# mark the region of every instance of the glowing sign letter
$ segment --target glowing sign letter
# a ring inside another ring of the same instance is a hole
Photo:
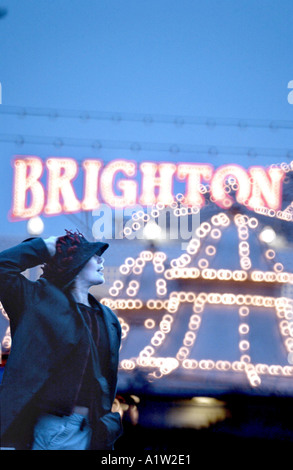
[[[187,205],[203,207],[204,203],[204,198],[199,191],[202,177],[208,182],[211,178],[213,169],[211,165],[206,164],[179,164],[177,170],[178,178],[182,180],[187,178],[187,188],[185,196],[185,201]]]
[[[122,195],[118,195],[114,193],[113,189],[114,183],[114,179],[117,173],[121,172],[130,177],[135,175],[136,169],[136,164],[132,162],[123,160],[117,160],[110,163],[105,167],[101,176],[101,194],[103,198],[105,203],[107,203],[111,206],[119,208],[135,205],[136,204],[137,190],[137,184],[135,181],[127,180],[119,180],[117,183],[118,189],[122,190]]]
[[[151,205],[157,202],[161,203],[165,205],[171,204],[174,200],[173,191],[173,176],[176,171],[176,165],[169,163],[163,163],[159,164],[148,162],[143,162],[140,166],[141,171],[143,175],[142,186],[142,193],[139,202],[144,205]],[[159,192],[156,198],[155,191],[155,187],[159,187]],[[159,176],[156,176],[157,172],[159,173]]]
[[[16,218],[29,218],[40,214],[43,209],[44,201],[44,190],[43,186],[39,180],[43,172],[43,161],[36,157],[27,157],[23,159],[15,159],[14,164],[15,175],[14,176],[14,192],[13,201],[12,216]],[[28,203],[28,196],[30,196],[30,200]]]
[[[228,177],[233,177],[237,180],[238,186],[236,193],[236,198],[239,203],[243,203],[248,200],[250,193],[251,188],[249,176],[245,170],[245,169],[237,165],[225,165],[218,168],[215,173],[211,185],[211,193],[215,201],[220,207],[225,208],[229,208],[233,203],[233,198],[227,195],[225,188],[226,181]]]
[[[45,214],[59,214],[63,211],[68,212],[80,211],[81,205],[76,196],[73,188],[71,182],[77,176],[78,166],[75,160],[68,158],[51,158],[47,160],[46,165],[48,169],[48,198],[45,210]],[[63,199],[63,207],[60,201],[60,194]]]
[[[252,193],[250,198],[248,202],[249,206],[253,208],[261,207],[265,205],[270,208],[276,210],[281,207],[282,189],[281,183],[285,176],[285,174],[281,168],[270,168],[267,173],[265,169],[261,167],[251,167],[249,170],[250,174],[253,179],[252,189]]]
[[[85,171],[84,186],[84,198],[82,202],[82,210],[93,210],[99,207],[100,204],[97,196],[98,194],[98,179],[99,171],[102,165],[101,161],[95,160],[85,160],[83,163],[83,167]]]

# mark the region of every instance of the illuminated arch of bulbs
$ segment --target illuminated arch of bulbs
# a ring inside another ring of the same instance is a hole
[[[202,222],[187,245],[186,252],[170,261],[170,267],[166,267],[167,255],[161,251],[153,252],[143,249],[136,258],[128,257],[120,267],[121,279],[115,281],[109,290],[110,297],[105,297],[101,301],[113,309],[117,310],[122,329],[122,347],[132,327],[123,316],[123,310],[138,310],[145,309],[151,314],[144,320],[144,328],[152,333],[149,343],[141,349],[137,357],[120,360],[120,370],[131,371],[138,368],[146,371],[149,382],[157,380],[180,368],[190,371],[209,371],[243,373],[252,387],[260,387],[262,376],[272,376],[293,377],[293,361],[289,361],[289,357],[293,358],[293,300],[288,297],[273,297],[258,295],[246,295],[229,292],[222,293],[214,292],[195,292],[175,291],[168,293],[167,282],[174,279],[198,279],[244,282],[248,280],[256,283],[263,282],[268,283],[293,284],[293,273],[285,272],[282,263],[275,261],[276,253],[271,247],[265,250],[264,255],[268,262],[272,264],[272,269],[267,271],[253,270],[250,255],[249,232],[258,229],[258,219],[240,214],[235,215],[233,221],[237,229],[238,239],[239,270],[212,269],[211,262],[217,251],[217,243],[221,238],[224,230],[231,224],[231,220],[224,211],[211,217],[209,221]],[[232,362],[227,360],[195,359],[190,357],[201,326],[202,316],[208,304],[217,304],[234,306],[238,309],[239,323],[238,334],[239,360]],[[288,365],[253,364],[250,353],[249,326],[248,320],[251,307],[274,308],[278,320],[280,335],[288,355]],[[160,348],[172,331],[175,317],[178,313],[180,305],[190,304],[190,314],[188,328],[184,335],[182,343],[174,357],[163,357],[159,355]],[[154,283],[156,290],[156,298],[150,299],[144,303],[138,295],[141,287],[140,278],[146,264],[151,262],[157,279]],[[184,216],[196,212],[198,208],[182,207],[183,196],[178,194],[177,203],[171,206],[176,216]],[[134,213],[132,228],[127,228],[126,235],[142,226],[138,222],[148,222],[151,218],[142,211]],[[155,218],[166,207],[156,203],[151,212],[151,217]],[[204,241],[204,256],[197,260],[197,266],[191,265],[199,253]],[[151,316],[153,311],[162,313],[161,320],[155,320]],[[127,282],[127,278],[130,274],[137,277]],[[124,288],[128,298],[121,297]]]

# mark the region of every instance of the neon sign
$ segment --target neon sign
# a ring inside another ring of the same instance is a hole
[[[116,208],[124,208],[139,204],[146,206],[158,203],[168,205],[175,201],[173,185],[176,181],[185,185],[184,203],[188,206],[202,207],[205,203],[202,187],[207,184],[210,189],[210,199],[225,210],[236,201],[253,209],[257,208],[280,209],[282,200],[282,185],[285,174],[282,168],[276,167],[264,168],[260,166],[252,166],[248,170],[236,164],[227,164],[215,169],[212,165],[201,163],[173,163],[137,162],[125,160],[114,160],[105,165],[98,159],[85,159],[80,166],[74,158],[63,158],[51,157],[44,162],[39,157],[27,156],[25,157],[16,157],[13,163],[14,173],[13,198],[11,214],[13,219],[26,219],[41,214],[52,215],[97,209],[102,202]],[[74,182],[80,175],[83,180],[83,196],[78,198]],[[233,178],[235,185],[235,197],[226,192],[227,178]]]
[[[278,389],[292,392],[293,363],[293,303],[289,289],[293,284],[293,274],[278,260],[276,251],[262,241],[260,255],[268,269],[256,264],[257,257],[252,255],[255,236],[260,239],[261,227],[256,217],[240,214],[228,214],[223,210],[204,221],[197,227],[182,252],[169,258],[164,251],[143,249],[135,255],[126,257],[115,274],[115,278],[101,302],[116,311],[122,330],[122,342],[120,354],[120,373],[127,378],[133,371],[143,373],[148,382],[155,383],[169,375],[183,388],[192,378],[196,380],[211,374],[229,384],[249,384],[252,388],[265,391],[277,385]],[[231,333],[236,349],[232,354],[220,342],[217,354],[210,354],[213,349],[201,349],[201,338],[208,334],[204,320],[215,312],[222,312],[234,319]],[[253,345],[262,343],[263,329],[259,337],[254,319],[261,316],[269,318],[267,334],[274,334],[270,347],[270,354],[266,359]],[[238,243],[231,245],[231,256],[235,263],[233,270],[224,264],[218,264],[217,259],[223,248],[222,243],[230,229],[236,232]],[[96,177],[103,166],[101,162],[91,161],[92,171],[86,175],[98,186]],[[56,181],[49,183],[61,193],[63,179],[73,174],[64,168]],[[143,221],[146,215],[142,210],[132,214],[132,225],[126,227],[135,233],[138,221]],[[222,181],[232,169],[226,166],[215,172],[211,169],[213,177]],[[35,179],[37,192],[39,188],[41,166],[32,174],[27,186]],[[118,167],[113,163],[104,176],[104,183],[111,180]],[[11,341],[8,327],[1,345],[5,350],[10,348]],[[155,220],[164,209],[161,203],[156,203],[156,207],[150,214]],[[176,204],[172,204],[172,210],[183,218],[188,213],[178,212],[182,209],[179,199]],[[169,177],[178,173],[178,165],[168,168]],[[124,175],[131,177],[136,166],[129,166]],[[183,175],[191,175],[191,169],[186,166],[182,171]],[[146,277],[151,278],[151,289],[147,288]],[[237,167],[240,172],[239,179],[245,176],[242,168]],[[257,187],[251,190],[250,198],[257,193]],[[205,165],[201,165],[197,174],[202,174]],[[139,331],[141,341],[137,342],[137,327]],[[272,318],[275,326],[269,325]],[[261,284],[261,293],[257,287]],[[136,321],[141,316],[141,323]],[[116,197],[114,191],[111,196]],[[149,177],[155,174],[150,172]]]
[[[234,381],[246,379],[252,388],[261,388],[271,376],[289,380],[286,387],[290,387],[293,375],[293,302],[291,298],[281,294],[282,289],[273,297],[271,288],[269,294],[255,292],[253,286],[261,282],[263,286],[283,285],[293,285],[293,273],[285,271],[285,266],[277,260],[276,252],[264,243],[260,249],[268,263],[269,269],[264,271],[253,265],[250,257],[252,232],[258,234],[260,229],[258,219],[237,213],[232,218],[222,211],[200,224],[188,244],[185,252],[169,260],[165,252],[142,249],[137,257],[128,256],[120,266],[120,277],[113,282],[108,291],[108,295],[100,301],[116,311],[122,328],[122,347],[120,353],[120,371],[128,373],[136,369],[145,372],[148,382],[155,382],[170,374],[180,377],[180,386],[183,387],[183,376],[179,373],[183,371],[187,381],[191,375],[195,378],[203,373],[225,374],[225,381],[229,382],[228,375]],[[238,319],[238,324],[234,334],[238,341],[238,358],[228,359],[226,350],[220,346],[217,352],[217,358],[201,355],[201,350],[194,348],[204,334],[203,318],[222,305],[227,315],[235,315]],[[275,362],[259,362],[259,354],[253,347],[253,343],[260,340],[253,337],[254,322],[249,320],[260,314],[274,316],[277,327],[276,331],[283,356],[283,363]],[[237,269],[231,270],[223,266],[217,269],[215,265],[216,256],[223,246],[220,242],[229,227],[237,232],[238,246],[233,257]],[[140,349],[135,356],[132,346],[137,340],[137,326],[133,318],[137,318],[135,311],[144,316],[144,340],[141,336]],[[152,279],[153,291],[145,296],[146,289],[144,271],[147,265],[153,269]],[[189,322],[184,323],[185,330],[179,330],[176,318],[185,316],[188,312]],[[177,352],[166,353],[175,339],[182,336],[182,343],[177,345]],[[195,286],[192,280],[205,280],[211,289],[204,289],[202,283]],[[250,282],[249,290],[238,289],[239,284],[246,284],[246,280]],[[184,284],[173,283],[177,279],[185,280]],[[134,225],[137,218],[132,217]]]

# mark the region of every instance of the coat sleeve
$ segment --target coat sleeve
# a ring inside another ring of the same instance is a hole
[[[8,249],[0,253],[0,300],[11,322],[16,323],[23,309],[23,306],[29,302],[33,293],[35,282],[29,280],[21,273],[26,270],[47,262],[50,258],[50,254],[44,241],[42,238],[34,238],[23,242],[16,246]]]

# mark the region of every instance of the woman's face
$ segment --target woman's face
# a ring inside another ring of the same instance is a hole
[[[94,256],[90,258],[90,259],[79,273],[78,276],[79,280],[85,284],[89,285],[89,286],[93,285],[97,285],[101,284],[105,282],[103,270],[104,268],[103,263],[104,265],[104,258],[95,254]]]

